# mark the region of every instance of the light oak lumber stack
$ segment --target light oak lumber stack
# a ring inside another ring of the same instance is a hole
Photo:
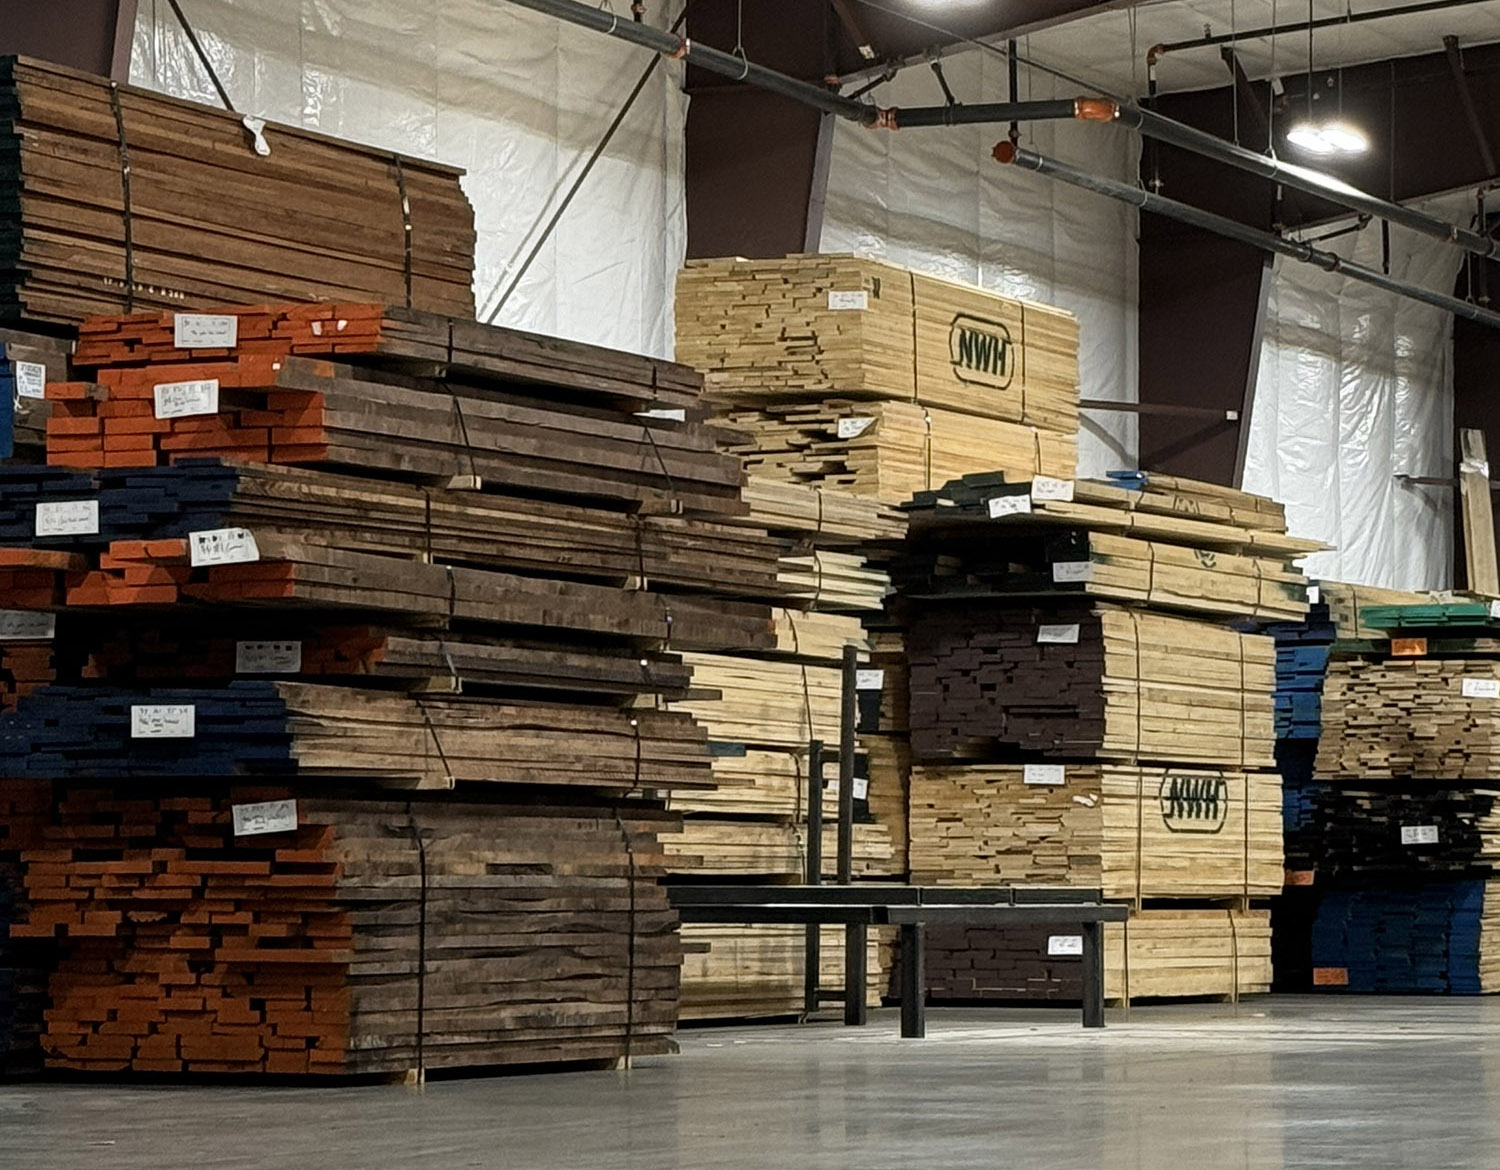
[[[663,844],[671,873],[796,882],[801,881],[806,873],[806,825],[759,819],[719,819],[702,816],[685,817],[681,833],[664,839]],[[886,878],[892,873],[892,849],[889,830],[881,824],[857,823],[853,826],[853,878]],[[825,822],[822,846],[824,880],[833,881],[836,875],[837,843],[836,822]]]
[[[472,318],[475,224],[456,169],[272,123],[262,130],[269,154],[261,155],[238,115],[29,59],[0,60],[0,204],[10,229],[3,250],[0,314],[71,324],[91,315],[152,306],[180,310],[259,301],[376,300]]]
[[[909,743],[905,736],[870,734],[860,736],[860,747],[868,760],[868,807],[874,819],[890,833],[892,850],[891,865],[894,875],[906,874],[910,871],[909,854],[910,783],[912,767]]]
[[[694,923],[681,926],[684,955],[680,1017],[686,1021],[800,1015],[804,1009],[805,927],[788,925],[734,926]],[[867,941],[867,1005],[878,1007],[890,978],[890,945],[880,937],[880,930],[870,930]],[[820,933],[820,985],[827,990],[843,987],[844,941],[842,927],[822,927]]]
[[[884,570],[871,567],[861,554],[813,548],[805,553],[781,558],[778,582],[790,597],[812,608],[826,611],[878,613],[891,591],[890,576]]]
[[[911,740],[914,757],[921,760],[985,760],[1013,758],[1016,752],[1041,753],[1051,758],[1206,764],[1249,768],[1274,767],[1275,646],[1272,638],[1241,633],[1191,619],[1105,605],[1064,609],[1017,609],[983,601],[927,606],[914,618],[906,634],[911,684]],[[1043,627],[1066,627],[1076,641],[1044,641]]]
[[[1109,899],[1263,896],[1279,893],[1283,883],[1280,782],[1276,773],[1247,773],[1228,770],[1075,764],[1061,768],[1062,775],[1019,766],[915,767],[910,780],[910,870],[914,883],[957,885],[1075,885],[1101,888]]]
[[[748,475],[741,494],[750,511],[745,518],[726,518],[726,523],[746,523],[778,533],[791,533],[811,538],[819,548],[865,546],[874,543],[896,544],[904,538],[907,525],[905,515],[896,508],[873,498],[756,475]]]
[[[762,748],[805,749],[810,738],[818,738],[831,745],[838,744],[840,717],[840,671],[833,667],[720,655],[686,654],[683,661],[692,668],[694,686],[717,691],[720,697],[702,700],[690,699],[672,702],[668,708],[693,716],[713,740]]]
[[[675,919],[657,882],[661,863],[655,835],[668,825],[649,804],[537,797],[504,803],[366,800],[299,789],[132,784],[126,791],[95,783],[66,792],[40,846],[27,855],[28,937],[56,938],[63,956],[51,978],[45,1043],[50,1068],[95,1071],[347,1075],[574,1060],[602,1060],[670,1050],[681,957]],[[234,836],[231,809],[239,803],[294,799],[297,828],[254,836]]]
[[[680,359],[706,372],[710,396],[736,403],[781,401],[836,394],[911,402],[1026,423],[1062,433],[1076,433],[1078,414],[1078,326],[1071,314],[853,256],[821,255],[769,260],[692,260],[678,276],[676,337]]]
[[[1138,910],[1126,924],[1105,924],[1105,995],[1108,1002],[1123,1003],[1144,999],[1209,997],[1227,999],[1269,992],[1272,977],[1270,912],[1262,909],[1240,910],[1174,908]],[[980,928],[934,928],[929,930],[926,969],[931,998],[936,1002],[953,1001],[1035,999],[1080,1000],[1082,992],[1081,959],[1048,954],[1050,938],[1068,936],[1062,928],[1024,927],[999,930]]]
[[[1328,606],[1330,618],[1337,628],[1338,637],[1344,640],[1385,638],[1389,636],[1389,631],[1365,626],[1361,619],[1364,610],[1371,607],[1422,605],[1451,595],[1440,593],[1418,592],[1385,589],[1371,586],[1325,581],[1318,585],[1323,603]]]
[[[1335,659],[1330,664],[1323,697],[1323,725],[1315,766],[1318,777],[1342,783],[1377,778],[1491,781],[1500,776],[1500,697],[1492,697],[1500,686],[1500,660],[1424,658],[1379,660]]]
[[[893,504],[903,503],[916,494],[971,472],[999,470],[1019,479],[1039,475],[1070,479],[1076,471],[1076,433],[1060,434],[1004,421],[896,402],[858,403],[841,398],[728,412],[722,422],[728,436],[724,448],[740,456],[749,475],[845,492]]]

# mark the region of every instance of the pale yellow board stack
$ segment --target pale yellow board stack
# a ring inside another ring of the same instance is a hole
[[[913,883],[948,885],[1041,884],[1102,888],[1106,899],[1270,896],[1281,891],[1283,876],[1280,781],[1276,774],[1189,767],[1167,768],[1081,764],[1028,769],[1022,766],[914,767],[910,782],[910,866]]]
[[[983,290],[849,255],[818,255],[769,260],[691,260],[677,278],[677,359],[705,372],[707,395],[737,403],[763,403],[845,395],[914,403],[1028,424],[1068,435],[1078,427],[1078,325],[1072,315],[1058,309],[1002,297]]]
[[[723,820],[697,816],[684,819],[682,833],[663,835],[662,844],[669,872],[800,883],[806,870],[806,825],[755,820]],[[852,875],[857,878],[885,878],[891,873],[892,846],[889,829],[882,824],[856,823],[853,827]],[[836,825],[827,822],[822,837],[822,855],[825,880],[836,876]]]
[[[1205,909],[1150,909],[1136,912],[1128,923],[1105,926],[1105,996],[1111,1001],[1212,996],[1229,998],[1270,992],[1272,978],[1270,910],[1261,909],[1239,910]]]
[[[804,1007],[805,927],[788,925],[736,926],[685,923],[681,928],[684,956],[680,1018],[688,1020],[728,1019],[800,1014]],[[866,1003],[877,1007],[889,982],[893,947],[879,929],[868,932]],[[835,989],[843,986],[844,940],[841,927],[823,927],[820,932],[820,981],[822,988]]]

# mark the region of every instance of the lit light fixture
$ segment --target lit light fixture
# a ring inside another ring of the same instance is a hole
[[[1287,142],[1308,154],[1320,156],[1363,154],[1369,147],[1369,141],[1365,133],[1342,118],[1342,69],[1339,70],[1338,93],[1339,117],[1320,123],[1314,118],[1313,49],[1313,0],[1308,0],[1308,66],[1306,88],[1308,107],[1306,118],[1293,125],[1287,134]]]

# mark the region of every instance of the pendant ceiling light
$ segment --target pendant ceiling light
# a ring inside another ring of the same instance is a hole
[[[1315,156],[1356,155],[1364,153],[1369,147],[1369,140],[1365,133],[1341,117],[1321,123],[1314,114],[1313,57],[1313,0],[1308,1],[1308,65],[1306,87],[1308,108],[1306,118],[1294,124],[1287,134],[1287,141],[1304,153]],[[1342,113],[1342,78],[1340,75],[1339,92],[1340,116]]]

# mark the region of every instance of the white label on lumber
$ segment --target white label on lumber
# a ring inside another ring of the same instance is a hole
[[[1025,784],[1032,785],[1060,785],[1065,783],[1066,779],[1065,765],[1059,764],[1025,764],[1023,772],[1023,779]]]
[[[236,645],[236,674],[251,674],[296,673],[301,671],[302,657],[302,643],[298,641],[238,641]]]
[[[35,533],[36,537],[97,534],[99,530],[99,503],[97,499],[37,503],[35,513]]]
[[[874,417],[860,416],[838,419],[836,425],[837,438],[848,439],[856,438],[863,434],[875,421]]]
[[[348,326],[348,319],[338,319],[336,320],[314,320],[310,322],[311,331],[316,336],[322,337],[325,331],[331,335],[343,332]]]
[[[258,547],[251,532],[242,528],[213,529],[189,533],[190,563],[193,567],[249,563],[259,560]]]
[[[852,788],[854,798],[860,800],[868,800],[868,794],[869,782],[867,778],[854,777]]]
[[[1307,602],[1311,605],[1320,604],[1321,596],[1320,586],[1313,584],[1306,587],[1306,596]]]
[[[231,315],[221,315],[178,313],[174,315],[174,345],[181,349],[212,348],[233,348],[237,343],[238,317]]]
[[[881,690],[884,685],[884,669],[862,669],[856,671],[856,690]]]
[[[1081,957],[1083,953],[1083,935],[1048,936],[1047,953],[1049,957]]]
[[[216,414],[219,408],[219,381],[215,379],[155,384],[154,389],[154,416],[159,420],[181,417]]]
[[[653,408],[636,412],[636,417],[667,421],[686,422],[686,408]]]
[[[853,311],[866,310],[868,306],[868,292],[863,290],[851,291],[828,290],[828,309],[835,311]]]
[[[1474,698],[1493,699],[1500,698],[1500,680],[1485,678],[1466,678],[1462,679],[1461,684],[1462,696],[1466,698]]]
[[[46,367],[43,363],[16,361],[14,365],[15,373],[15,389],[17,397],[32,399],[45,399]]]
[[[987,502],[988,514],[990,519],[996,519],[1011,515],[1028,513],[1032,511],[1030,497],[1025,495],[992,496]]]
[[[21,610],[0,610],[0,641],[26,641],[49,640],[55,637],[56,615],[51,613]]]
[[[1078,644],[1080,636],[1080,623],[1072,624],[1044,624],[1039,626],[1037,637],[1038,644]]]
[[[131,738],[192,738],[195,734],[195,707],[191,704],[131,705]]]
[[[1093,563],[1089,561],[1076,561],[1072,562],[1055,562],[1052,566],[1052,578],[1055,583],[1079,583],[1091,581],[1093,574]]]
[[[1031,481],[1030,498],[1034,501],[1054,501],[1069,502],[1074,499],[1074,481],[1042,476],[1037,476]]]
[[[1489,608],[1489,617],[1493,620],[1500,620],[1500,600],[1490,601]]]
[[[295,831],[298,826],[298,813],[295,799],[232,805],[233,836],[244,836]]]
[[[1401,843],[1406,846],[1417,845],[1430,845],[1437,844],[1439,840],[1439,831],[1437,825],[1403,825],[1400,829]]]

